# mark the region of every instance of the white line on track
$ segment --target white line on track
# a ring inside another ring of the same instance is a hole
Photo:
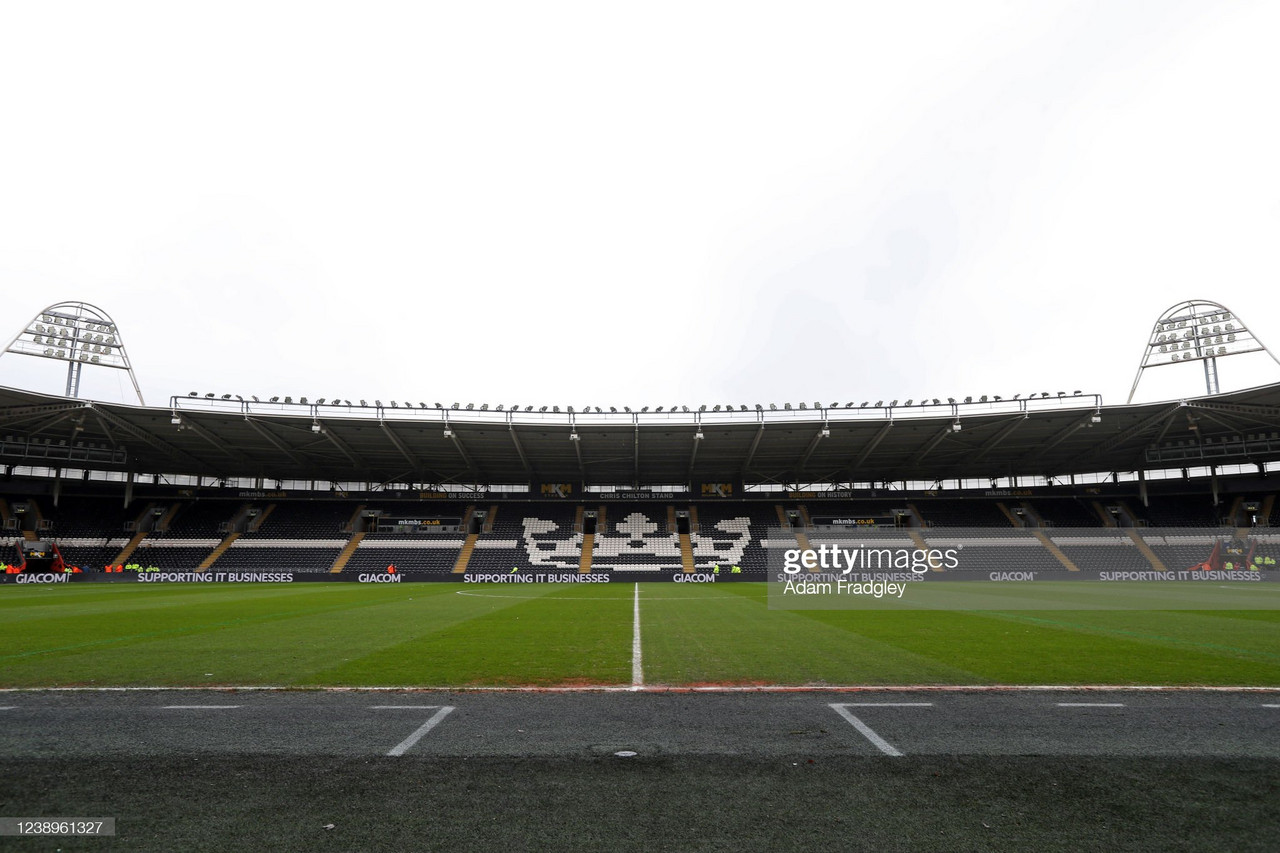
[[[369,708],[376,710],[389,710],[412,709],[422,710],[427,709],[437,709],[442,706],[436,705],[374,705]]]
[[[0,706],[0,710],[13,710],[17,708],[17,706]]]
[[[442,706],[432,717],[400,743],[388,752],[387,756],[401,756],[414,745],[450,713],[454,710],[454,706]]]
[[[643,686],[642,650],[641,645],[640,610],[639,586],[638,581],[635,585],[634,596],[633,630],[632,649],[632,690],[640,690]]]
[[[1280,704],[1264,704],[1260,707],[1266,708],[1270,708],[1274,709],[1276,708],[1280,708]]]
[[[878,735],[857,717],[847,710],[843,703],[832,703],[828,705],[847,721],[861,734],[884,754],[895,757],[901,757],[905,755]]]
[[[1058,707],[1109,707],[1113,708],[1118,707],[1125,707],[1124,703],[1088,703],[1084,702],[1078,703],[1069,703],[1059,702],[1061,703],[1056,703]]]
[[[239,705],[171,705],[162,707],[167,710],[210,710],[237,709],[243,706]]]
[[[844,707],[932,707],[934,703],[928,702],[867,702],[863,703],[839,703]]]

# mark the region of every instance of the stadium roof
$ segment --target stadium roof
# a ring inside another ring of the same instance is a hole
[[[1094,396],[957,404],[767,411],[587,414],[271,404],[179,397],[163,408],[113,404],[0,388],[0,459],[6,465],[349,483],[482,484],[567,483],[641,486],[706,483],[785,484],[927,481],[1160,469],[1280,460],[1280,383],[1227,394],[1151,404],[1103,406]]]

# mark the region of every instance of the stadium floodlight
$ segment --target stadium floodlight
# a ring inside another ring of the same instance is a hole
[[[995,395],[993,398],[995,402],[1001,402],[1003,398],[999,395]]]
[[[698,411],[701,412],[705,412],[707,408],[705,404],[701,404],[703,405],[700,405]]]
[[[611,406],[609,409],[610,413],[616,413],[617,411],[616,407]]]
[[[748,411],[748,408],[746,404],[741,404],[740,407],[739,411],[744,411],[742,412]]]
[[[602,411],[601,407],[597,406],[595,408],[595,412],[598,413],[602,413]]]
[[[390,401],[390,406],[393,408],[398,408],[398,404],[395,400],[391,400],[393,401]]]
[[[951,405],[955,405],[956,401],[954,397],[948,397],[947,399],[947,403]]]
[[[539,411],[540,413],[544,413],[547,411],[548,407],[544,405],[540,407]]]
[[[898,401],[899,400],[895,399],[890,403],[890,407],[895,407],[898,405]]]
[[[855,402],[849,402],[845,404],[845,408],[853,408],[855,404],[853,403]]]
[[[451,429],[446,428],[443,432],[443,438],[453,438],[453,433]]]
[[[480,405],[480,410],[483,411],[487,411],[488,409],[488,405],[489,404],[485,403]],[[394,406],[394,401],[393,404]]]
[[[1066,393],[1062,391],[1058,391],[1060,392],[1057,392],[1057,396],[1060,398],[1066,397]]]
[[[713,408],[713,412],[719,412],[721,408],[720,404],[716,404]]]
[[[830,438],[830,430],[825,425],[820,432],[821,437],[826,438]]]
[[[500,412],[504,410],[504,404],[498,404],[495,410]]]
[[[958,432],[962,429],[960,420],[958,418],[952,425],[952,432]]]
[[[568,439],[575,442],[580,441],[580,436],[576,431],[572,431]]]
[[[988,402],[988,396],[986,395],[981,395],[980,398],[980,402],[984,403]]]
[[[932,402],[931,400],[932,405],[940,405],[940,402],[938,398],[932,398]]]
[[[231,394],[227,393],[229,394],[223,394],[221,399],[226,400],[232,399],[231,398]]]
[[[205,398],[210,399],[214,398],[215,394],[211,392],[205,394]]]
[[[631,411],[630,407],[628,406],[624,406],[624,410],[626,413],[630,413]]]
[[[363,407],[367,407],[368,404],[365,399],[359,399],[359,406]],[[274,400],[279,398],[273,398],[272,402],[276,402]],[[457,406],[455,403],[455,409]]]
[[[316,404],[319,405],[324,405],[326,401],[326,398],[320,398],[316,400]]]
[[[912,406],[914,403],[914,399],[911,398],[907,399],[904,405],[910,407],[908,406]]]
[[[973,402],[973,400],[972,396],[966,396],[963,401],[965,404],[969,404]]]
[[[460,405],[458,402],[454,402],[451,406],[451,410],[456,410],[460,409]],[[363,405],[363,400],[362,403]]]
[[[314,421],[311,427],[311,431],[314,433],[320,433],[324,431],[321,425],[318,421]]]
[[[694,435],[694,440],[698,441],[702,441],[705,437],[703,432],[699,429]]]
[[[574,407],[570,406],[567,406],[566,409],[568,413],[573,414],[575,410],[574,411]]]
[[[655,411],[656,413],[660,413],[663,411],[664,407],[662,406],[658,406]]]
[[[255,403],[260,402],[259,398],[255,395],[251,395],[251,398]]]
[[[525,412],[532,412],[533,410],[533,406],[531,405],[526,405],[525,410]]]
[[[784,404],[784,410],[791,410],[792,408],[791,404],[788,402]]]
[[[774,403],[770,403],[769,406],[769,410],[772,411],[776,411],[778,406]]]
[[[1013,398],[1015,401],[1020,399],[1021,395],[1020,393],[1016,393]]]
[[[175,412],[171,417],[171,424],[178,425],[182,423],[180,416]]]
[[[1101,412],[1100,409],[1096,409],[1092,415],[1090,420],[1092,424],[1100,423],[1102,420]]]
[[[101,309],[86,302],[62,302],[47,307],[44,311],[34,315],[0,351],[0,355],[15,354],[67,362],[66,397],[78,397],[82,372],[85,365],[123,370],[128,373],[139,403],[146,405],[121,340],[117,341],[114,334],[104,344],[104,336],[98,333],[109,327],[114,333],[115,326]]]
[[[198,392],[194,391],[190,392],[189,392],[188,396],[191,397],[196,397],[198,396]]]
[[[1041,392],[1041,399],[1050,397],[1048,392]]]
[[[865,408],[869,405],[867,401],[862,401],[860,404],[859,408]]]
[[[560,411],[559,406],[555,404],[552,408],[553,413],[559,413]]]
[[[804,402],[800,402],[799,405],[799,409],[804,410],[806,410],[806,403]]]
[[[645,406],[641,408],[641,413],[646,413],[648,412],[650,407],[649,406]]]
[[[689,409],[687,405],[683,405],[681,408],[683,413],[688,413]]]
[[[438,410],[443,408],[443,406],[438,402],[433,403],[434,407],[434,408]]]
[[[1081,396],[1082,392],[1080,390],[1076,390],[1073,392],[1073,396]]]
[[[470,411],[474,409],[474,404],[472,403],[468,403],[465,407],[466,411]],[[381,405],[380,403],[379,401],[379,405]]]

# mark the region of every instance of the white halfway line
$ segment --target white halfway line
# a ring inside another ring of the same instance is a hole
[[[635,583],[634,600],[632,657],[632,680],[631,689],[638,690],[643,686],[642,653],[641,640],[639,582]]]
[[[163,707],[166,709],[208,710],[227,709],[236,709],[242,707],[239,705],[172,705]]]
[[[1260,707],[1267,708],[1280,708],[1280,704],[1264,704]],[[7,710],[8,708],[4,709]]]
[[[402,709],[436,709],[442,707],[437,705],[376,705],[369,708],[379,710]]]
[[[844,707],[932,707],[934,703],[928,702],[866,702],[862,703],[839,703]]]
[[[446,716],[454,710],[454,706],[443,706],[426,722],[395,747],[388,752],[387,756],[398,756],[402,755],[411,748]]]
[[[1123,703],[1056,703],[1058,707],[1125,707]]]
[[[904,753],[898,750],[878,735],[857,717],[847,710],[843,703],[831,703],[829,706],[844,718],[860,733],[885,754],[894,757],[903,757]]]

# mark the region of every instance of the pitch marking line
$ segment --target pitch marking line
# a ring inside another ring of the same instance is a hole
[[[897,749],[874,731],[856,716],[846,709],[849,707],[898,706],[906,705],[931,706],[931,703],[830,703],[829,706],[854,727],[861,734],[884,754],[894,757],[903,757],[905,754]]]
[[[1091,707],[1120,708],[1125,707],[1124,703],[1060,703],[1056,703],[1058,707],[1073,707],[1086,708]]]
[[[1260,707],[1267,708],[1271,708],[1273,709],[1280,708],[1280,704],[1264,704]]]
[[[18,706],[0,706],[0,711],[5,710],[12,710],[17,709]]]
[[[163,706],[163,709],[170,710],[214,710],[237,709],[243,706],[238,705],[172,705],[168,706]]]
[[[932,707],[935,703],[927,702],[867,702],[863,703],[841,703],[843,707]]]
[[[635,583],[634,598],[633,634],[632,645],[632,690],[640,690],[643,686],[642,652],[641,641],[639,582]]]
[[[455,710],[455,706],[427,706],[438,708],[437,712],[421,726],[401,742],[385,754],[389,756],[401,756],[411,748],[447,716],[451,712]],[[398,708],[407,706],[388,706]]]

